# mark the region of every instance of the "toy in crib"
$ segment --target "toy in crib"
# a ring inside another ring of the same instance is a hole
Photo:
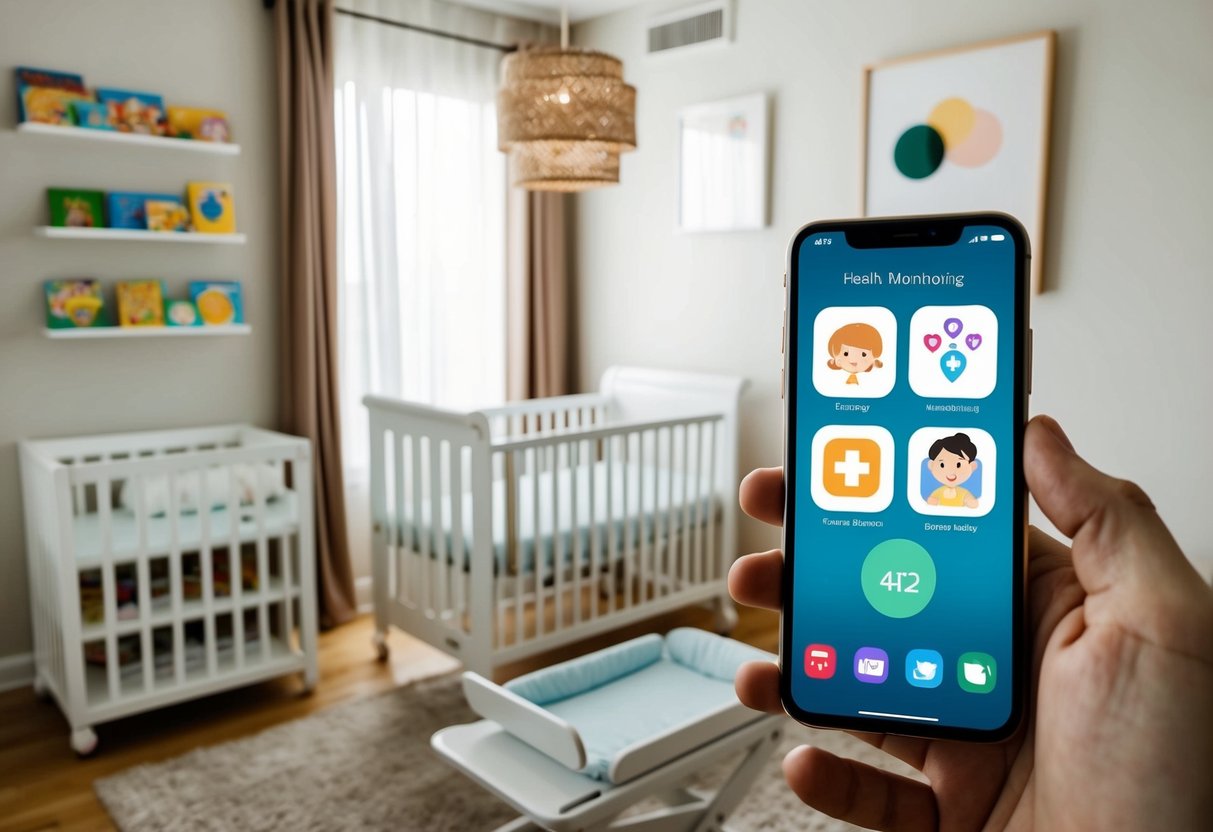
[[[234,481],[236,492],[236,500],[239,505],[252,505],[257,489],[266,501],[277,500],[286,494],[287,490],[281,468],[270,464],[236,464],[229,467],[213,467],[206,469],[206,491],[211,510],[225,508],[229,502],[230,489]],[[150,516],[163,516],[167,513],[171,503],[168,476],[147,476],[143,482],[143,497],[145,509]],[[199,472],[193,471],[176,476],[176,504],[181,513],[198,513],[201,501]],[[137,492],[129,482],[120,491],[119,502],[120,508],[135,512],[138,505]]]

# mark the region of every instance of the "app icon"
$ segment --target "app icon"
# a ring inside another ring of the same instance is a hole
[[[994,658],[988,654],[980,652],[968,652],[961,655],[958,660],[958,683],[963,690],[973,693],[987,693],[993,690],[996,684],[997,668]]]
[[[828,307],[817,314],[813,326],[812,376],[815,389],[822,395],[834,398],[877,398],[887,396],[895,384],[897,368],[897,322],[892,312],[885,307],[863,306],[859,307]]]
[[[913,649],[906,655],[906,680],[913,686],[923,688],[934,688],[940,686],[942,679],[942,658],[939,652],[928,649]]]
[[[811,492],[815,503],[822,509],[836,511],[877,512],[887,508],[892,498],[893,439],[886,429],[876,426],[827,425],[818,430],[811,443]]]
[[[862,682],[873,684],[883,683],[888,678],[888,655],[883,649],[872,647],[862,647],[856,652],[854,660],[854,672],[856,679]]]
[[[860,570],[860,584],[865,597],[876,611],[890,618],[909,618],[922,612],[930,602],[936,589],[937,576],[933,558],[923,546],[915,541],[902,538],[884,540],[871,549],[865,558]]]
[[[995,503],[996,466],[997,450],[992,435],[978,428],[926,427],[912,434],[907,444],[909,467],[906,497],[915,511],[921,514],[962,518],[976,518],[989,514]]]
[[[936,398],[984,398],[993,392],[997,379],[998,321],[991,309],[979,305],[962,306],[926,306],[916,310],[910,322],[908,377],[912,389],[918,396]]]
[[[836,653],[834,647],[822,644],[810,644],[805,653],[805,673],[809,678],[820,679],[828,679],[833,677],[836,669]]]

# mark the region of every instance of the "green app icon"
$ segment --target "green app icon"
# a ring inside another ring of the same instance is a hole
[[[994,689],[997,677],[997,666],[993,657],[988,654],[980,652],[967,652],[958,657],[957,672],[959,686],[965,691],[973,693],[988,693]]]

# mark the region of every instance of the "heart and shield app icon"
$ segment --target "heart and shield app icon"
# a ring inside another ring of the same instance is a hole
[[[911,387],[918,396],[933,398],[984,398],[992,393],[997,381],[998,321],[991,309],[979,305],[962,306],[928,306],[919,308],[911,318],[909,346],[908,375]]]

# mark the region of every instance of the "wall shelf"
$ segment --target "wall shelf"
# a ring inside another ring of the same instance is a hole
[[[233,143],[223,143],[119,132],[119,131],[46,124],[35,122],[20,122],[16,128],[19,133],[38,135],[46,135],[63,138],[133,145],[137,146],[166,148],[228,156],[240,155],[240,145]]]
[[[140,229],[65,227],[52,226],[35,227],[35,234],[43,238],[62,239],[192,243],[204,243],[240,245],[246,243],[246,235],[242,233],[219,234],[215,233],[152,231]]]
[[[209,325],[208,326],[186,327],[153,326],[135,327],[123,327],[115,326],[56,329],[44,328],[43,332],[46,337],[54,339],[121,338],[244,335],[251,334],[252,329],[250,324]]]

